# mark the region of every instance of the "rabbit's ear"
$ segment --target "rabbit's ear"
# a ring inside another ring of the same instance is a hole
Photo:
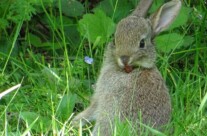
[[[153,0],[140,0],[140,1],[138,5],[132,14],[132,16],[136,16],[145,17],[149,8],[150,8],[153,2]]]
[[[173,21],[178,14],[180,10],[181,6],[181,1],[179,0],[173,0],[169,2],[164,4],[164,5],[160,7],[158,11],[151,15],[150,19],[152,23],[153,29],[154,36],[155,35],[156,35],[167,28]]]

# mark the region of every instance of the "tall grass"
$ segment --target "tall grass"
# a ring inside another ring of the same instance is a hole
[[[0,90],[1,92],[19,83],[23,83],[21,87],[18,91],[11,92],[0,99],[0,135],[76,135],[90,135],[93,124],[89,124],[84,127],[80,127],[76,129],[71,126],[70,121],[76,113],[81,111],[89,105],[90,98],[93,92],[92,86],[97,78],[101,66],[104,49],[103,45],[94,50],[91,42],[86,38],[80,36],[80,42],[74,51],[71,46],[68,46],[68,37],[65,33],[63,19],[60,8],[57,16],[51,9],[46,9],[44,3],[40,3],[49,25],[48,27],[52,33],[52,37],[51,41],[52,46],[52,50],[48,50],[34,47],[31,45],[32,39],[26,37],[30,34],[30,30],[35,25],[27,21],[16,24],[14,32],[10,35],[7,34],[7,39],[12,39],[11,46],[9,53],[0,52],[0,58],[1,62],[0,69]],[[207,125],[207,74],[206,76],[207,68],[207,42],[206,35],[207,24],[206,19],[207,13],[204,1],[201,0],[194,3],[193,1],[183,1],[188,6],[193,7],[193,4],[197,4],[200,9],[192,9],[192,15],[202,13],[202,19],[192,17],[188,24],[179,28],[177,31],[181,31],[184,36],[190,36],[194,38],[194,42],[188,47],[177,48],[168,53],[163,53],[158,50],[157,64],[168,85],[172,101],[173,111],[171,122],[167,125],[169,129],[161,133],[145,125],[150,131],[157,135],[187,135],[200,135],[198,136],[206,135]],[[115,131],[124,129],[123,133],[115,133],[115,135],[125,135],[129,133],[130,123],[124,124],[118,122],[115,127]],[[90,65],[84,62],[84,56],[89,56],[94,59],[94,63]],[[22,40],[20,30],[25,29],[25,36]],[[16,46],[18,46],[18,55],[13,55]],[[60,20],[59,28],[53,18]],[[56,43],[63,46],[57,50]],[[118,9],[115,5],[114,11],[115,13]],[[59,0],[59,8],[62,7]],[[173,128],[173,132],[168,131]]]

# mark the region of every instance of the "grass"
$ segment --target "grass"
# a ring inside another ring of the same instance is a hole
[[[80,41],[76,47],[68,46],[69,40],[64,30],[63,18],[62,14],[59,14],[60,24],[60,30],[52,17],[56,17],[53,13],[47,10],[42,2],[42,7],[46,16],[49,21],[49,27],[52,34],[51,43],[51,49],[49,50],[32,46],[32,39],[28,38],[21,39],[20,29],[25,31],[25,37],[27,37],[34,26],[32,23],[25,21],[23,26],[22,24],[23,20],[16,24],[10,36],[8,33],[5,38],[11,39],[11,47],[9,53],[3,52],[0,53],[0,93],[20,83],[22,84],[20,88],[6,95],[0,99],[0,135],[75,135],[87,135],[91,132],[92,124],[83,128],[75,129],[71,126],[70,122],[74,114],[83,110],[89,105],[90,99],[93,92],[92,85],[96,80],[100,69],[104,50],[104,46],[100,46],[93,50],[92,43],[85,38],[80,36]],[[165,53],[158,51],[157,65],[166,81],[169,88],[172,101],[173,113],[171,121],[168,125],[169,128],[174,128],[173,134],[171,134],[167,131],[162,133],[156,131],[149,128],[149,131],[153,131],[156,135],[178,135],[184,136],[205,135],[207,128],[207,73],[207,53],[206,55],[207,48],[206,31],[207,27],[206,16],[207,11],[197,8],[198,11],[192,11],[193,17],[184,26],[180,27],[178,31],[186,36],[192,36],[194,41],[190,46],[186,47],[176,48],[169,53]],[[129,133],[128,126],[117,122],[117,130],[126,130],[123,135]],[[84,56],[88,55],[94,59],[94,63],[90,65],[84,62]],[[195,7],[202,7],[206,5],[199,1]],[[203,19],[197,19],[196,14],[203,13]],[[56,43],[63,45],[60,49],[56,49]],[[190,6],[191,1],[187,1],[185,5]],[[17,53],[16,49],[17,45],[19,48]],[[60,39],[57,43],[55,39]],[[115,7],[114,9],[119,10]]]

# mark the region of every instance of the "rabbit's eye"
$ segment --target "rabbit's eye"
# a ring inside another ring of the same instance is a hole
[[[142,39],[139,44],[140,49],[141,48],[144,48],[145,47],[145,43],[144,39]]]

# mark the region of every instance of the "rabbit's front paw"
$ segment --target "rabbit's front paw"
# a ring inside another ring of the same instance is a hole
[[[82,127],[83,126],[87,123],[89,123],[89,121],[80,114],[76,116],[74,117],[76,118],[72,119],[71,124],[72,126],[77,128],[81,126]]]
[[[82,118],[78,116],[76,116],[73,120],[72,118],[71,125],[74,127],[79,127],[81,125],[82,127],[81,123],[82,124],[81,118],[82,120]]]

